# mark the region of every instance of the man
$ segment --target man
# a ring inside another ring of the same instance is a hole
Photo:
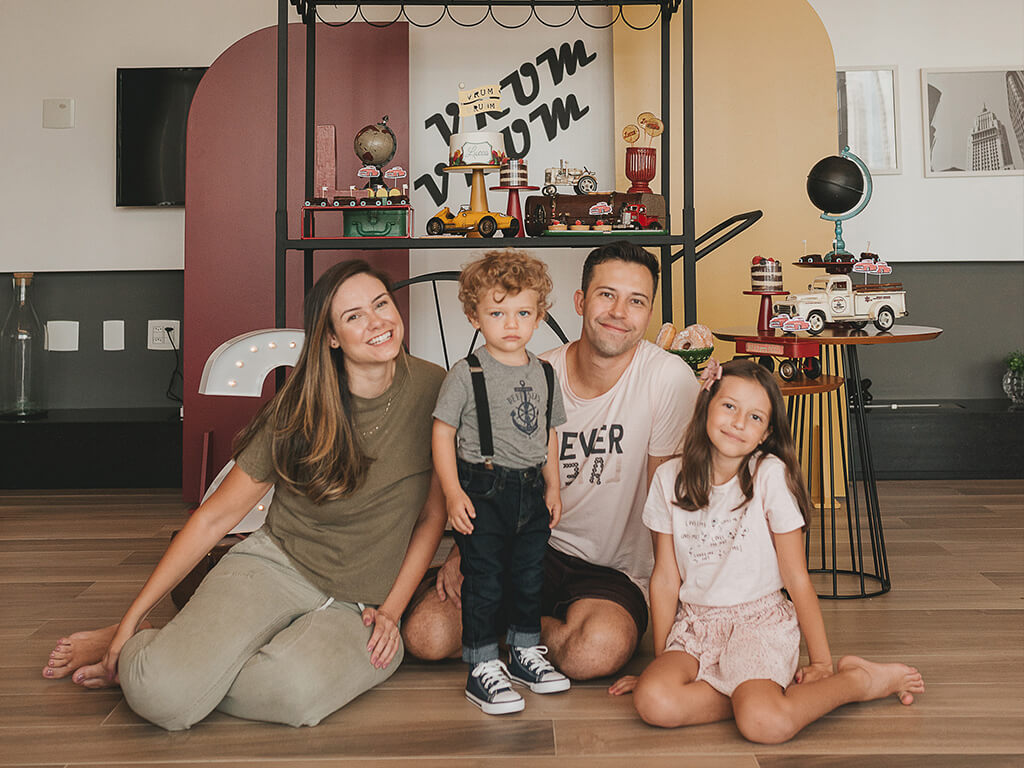
[[[574,295],[575,310],[583,319],[581,338],[545,355],[558,373],[568,421],[557,429],[563,517],[552,533],[546,558],[542,636],[552,662],[572,679],[583,680],[615,674],[631,657],[647,625],[646,587],[653,563],[651,538],[640,520],[649,482],[656,468],[676,453],[699,390],[694,374],[682,360],[641,339],[651,318],[659,274],[657,259],[640,247],[621,240],[594,250],[584,264],[581,288]],[[460,577],[457,551],[453,551],[432,582],[424,584],[407,612],[402,631],[407,652],[425,660],[458,656],[461,646]]]

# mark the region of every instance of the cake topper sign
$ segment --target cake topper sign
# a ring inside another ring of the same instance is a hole
[[[462,117],[501,110],[501,86],[496,84],[482,86],[466,91],[464,83],[460,83],[458,97],[459,113]]]

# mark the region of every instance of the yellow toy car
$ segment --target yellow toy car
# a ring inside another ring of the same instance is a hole
[[[519,220],[507,215],[486,211],[471,211],[468,205],[462,205],[458,213],[453,214],[447,206],[443,208],[426,223],[426,231],[428,235],[438,235],[446,233],[459,234],[478,233],[481,237],[490,238],[500,229],[505,237],[515,237],[519,230]]]

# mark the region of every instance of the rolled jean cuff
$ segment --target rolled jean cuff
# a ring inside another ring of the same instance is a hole
[[[532,630],[526,631],[516,627],[509,627],[507,634],[507,642],[510,647],[523,648],[532,647],[540,644],[541,635],[539,630]]]
[[[494,660],[499,658],[499,648],[497,642],[493,642],[481,646],[475,647],[463,646],[462,659],[466,662],[473,665]]]

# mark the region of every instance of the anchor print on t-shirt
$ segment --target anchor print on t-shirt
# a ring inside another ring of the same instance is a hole
[[[578,481],[595,485],[601,485],[618,482],[619,469],[621,462],[616,459],[624,452],[622,446],[624,430],[621,424],[606,424],[599,427],[579,432],[559,431],[559,454],[564,488]]]
[[[513,425],[521,432],[528,436],[534,435],[539,425],[539,415],[540,411],[537,404],[540,400],[539,394],[523,380],[519,381],[519,386],[514,388],[515,394],[507,398],[507,402],[512,406],[511,417]]]

